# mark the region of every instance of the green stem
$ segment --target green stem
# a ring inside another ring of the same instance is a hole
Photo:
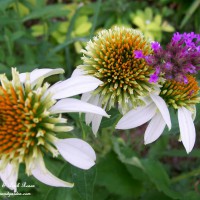
[[[196,169],[187,173],[182,174],[173,178],[172,178],[171,182],[174,183],[180,181],[184,179],[186,179],[192,176],[196,176],[200,174],[200,168],[199,168],[197,169]]]
[[[86,133],[84,128],[83,125],[81,117],[81,112],[79,115],[79,122],[82,132],[82,137],[84,141],[86,138]]]

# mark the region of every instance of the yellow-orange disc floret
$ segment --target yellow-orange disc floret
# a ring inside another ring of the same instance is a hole
[[[176,109],[177,109],[182,106],[188,108],[193,105],[200,102],[200,98],[198,96],[199,89],[198,83],[194,77],[190,75],[187,76],[188,82],[187,84],[183,82],[179,82],[173,79],[174,80],[167,80],[163,85],[161,89],[160,95],[165,101],[168,105],[172,106]]]
[[[81,51],[84,53],[83,64],[79,67],[82,69],[88,74],[100,79],[103,83],[100,87],[99,86],[93,94],[100,94],[103,104],[108,104],[109,108],[113,106],[118,103],[123,107],[125,107],[130,103],[132,107],[137,106],[142,101],[137,97],[144,96],[152,90],[153,90],[152,84],[149,82],[149,78],[152,73],[152,70],[150,66],[148,66],[144,59],[139,59],[135,58],[134,53],[135,50],[142,50],[143,54],[147,55],[151,53],[151,49],[150,42],[145,39],[141,32],[130,28],[119,27],[115,27],[108,30],[104,30],[99,33],[93,40],[88,42],[85,50]]]
[[[0,80],[1,80],[0,93],[0,160],[4,160],[6,162],[14,162],[18,163],[25,162],[33,156],[37,156],[37,152],[45,150],[51,152],[55,156],[58,152],[51,143],[51,135],[59,131],[57,127],[62,127],[63,121],[60,116],[52,116],[48,110],[55,104],[55,100],[52,101],[51,94],[44,95],[50,85],[46,82],[42,87],[39,83],[33,88],[31,87],[29,78],[22,86],[19,80],[19,75],[13,68],[13,80],[9,81],[5,75],[1,75]]]

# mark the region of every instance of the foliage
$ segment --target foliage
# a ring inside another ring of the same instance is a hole
[[[165,43],[172,33],[177,31],[184,32],[200,32],[199,5],[199,0],[190,1],[178,0],[145,1],[113,0],[104,1],[100,0],[94,1],[87,0],[83,1],[41,0],[0,0],[0,41],[1,45],[0,54],[0,73],[10,74],[10,67],[16,66],[21,72],[30,71],[36,68],[45,67],[55,68],[60,67],[64,68],[66,72],[65,77],[70,76],[74,68],[81,63],[81,57],[80,50],[85,47],[85,43],[102,28],[109,28],[115,25],[122,25],[139,29],[152,39]],[[114,109],[109,112],[113,114],[110,119],[103,119],[101,130],[96,138],[92,134],[91,128],[86,125],[82,116],[75,114],[68,115],[69,123],[75,126],[73,133],[75,137],[82,137],[81,132],[85,133],[84,137],[93,147],[97,154],[97,163],[95,167],[87,171],[83,171],[64,163],[61,158],[54,159],[48,158],[45,161],[49,169],[63,180],[72,180],[75,184],[74,189],[55,188],[47,186],[20,172],[19,182],[36,185],[34,188],[18,188],[19,192],[30,192],[32,196],[11,196],[10,199],[46,199],[87,200],[151,200],[155,199],[170,200],[176,199],[181,200],[200,200],[200,144],[198,140],[192,153],[187,155],[181,144],[177,142],[179,135],[178,123],[174,113],[171,113],[173,128],[169,134],[163,134],[157,142],[147,146],[143,145],[143,134],[145,125],[135,130],[125,131],[114,131],[114,125],[120,117],[119,113]],[[199,116],[196,120],[197,138],[199,137]],[[7,192],[6,188],[0,187],[0,192]],[[199,114],[200,106],[197,106],[197,116]],[[0,199],[9,199],[5,196],[0,196]],[[21,166],[21,171],[24,171],[24,166]]]

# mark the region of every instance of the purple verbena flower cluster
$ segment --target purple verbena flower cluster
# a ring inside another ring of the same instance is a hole
[[[174,34],[169,44],[167,44],[164,50],[158,42],[152,42],[151,45],[153,52],[154,53],[150,55],[144,56],[140,50],[134,52],[135,58],[141,58],[145,59],[148,65],[152,66],[155,70],[151,76],[149,82],[157,82],[159,77],[161,74],[167,79],[174,79],[177,81],[187,83],[187,79],[186,74],[196,74],[200,68],[200,34],[196,34],[193,32],[190,33],[182,33],[184,34],[176,33]]]

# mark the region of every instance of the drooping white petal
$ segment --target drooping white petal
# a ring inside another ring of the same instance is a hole
[[[95,136],[97,135],[98,129],[99,129],[102,118],[102,116],[98,115],[94,115],[93,119],[92,120],[92,130]]]
[[[77,112],[90,113],[97,114],[103,116],[109,117],[109,116],[105,111],[105,110],[99,107],[80,100],[71,98],[66,98],[68,99],[63,99],[59,101],[54,105],[51,107],[50,112],[53,114],[59,113],[72,112]]]
[[[80,94],[88,92],[93,90],[97,88],[102,82],[98,79],[95,78],[91,76],[80,76],[78,77],[72,77],[66,80],[53,85],[53,86],[49,88],[47,92],[51,92],[53,94],[53,98],[55,99],[59,99],[69,97]]]
[[[167,106],[164,100],[159,96],[155,94],[150,94],[150,96],[158,108],[160,112],[161,113],[163,118],[169,129],[171,129],[171,123],[170,114]]]
[[[192,117],[192,113],[187,109],[184,107],[182,107],[178,109],[178,118],[180,131],[181,139],[185,148],[187,153],[191,152],[191,151],[193,148],[195,143],[196,135],[195,128]]]
[[[99,95],[92,96],[90,93],[85,93],[84,95],[83,93],[81,100],[86,101],[89,103],[91,103],[93,105],[101,107],[101,105]],[[92,120],[95,116],[95,114],[87,113],[85,116],[85,120],[87,125],[89,125],[92,121]]]
[[[154,103],[152,103],[147,106],[145,106],[139,107],[130,111],[122,117],[119,121],[116,126],[116,129],[129,129],[137,127],[145,123],[151,119],[154,115],[155,113],[157,108]]]
[[[83,101],[88,102],[92,96],[93,95],[89,92],[82,94],[81,99]]]
[[[73,183],[69,183],[62,180],[53,175],[45,166],[43,159],[40,155],[38,158],[34,160],[32,164],[33,166],[33,168],[31,170],[32,175],[41,182],[47,185],[53,186],[56,187],[70,187],[70,188],[74,186],[74,184]]]
[[[57,148],[60,153],[66,161],[79,168],[84,169],[88,169],[92,167],[95,164],[96,156],[94,151],[90,145],[84,141],[80,139],[72,138],[68,139],[59,139],[54,142],[54,144]]]
[[[76,68],[73,72],[71,76],[71,77],[75,77],[80,76],[85,74],[83,70],[78,68]]]
[[[147,144],[154,142],[155,140],[159,138],[163,131],[166,125],[165,121],[162,116],[161,113],[156,113],[154,117],[151,120],[145,132],[144,139],[144,143]]]
[[[0,172],[0,177],[5,185],[7,187],[11,190],[14,190],[15,193],[17,191],[17,187],[15,186],[17,186],[18,172],[18,166],[8,163],[6,167],[2,170]]]
[[[64,73],[64,70],[60,68],[56,69],[51,69],[45,68],[43,69],[37,69],[33,70],[30,74],[30,81],[33,88],[34,84],[35,86],[37,82],[40,78],[45,78],[51,76],[51,75],[60,74]],[[26,78],[26,73],[22,73],[18,76],[20,77],[20,81],[23,83],[25,82]]]
[[[88,126],[92,121],[92,119],[93,119],[95,114],[87,113],[85,115],[85,121]]]

